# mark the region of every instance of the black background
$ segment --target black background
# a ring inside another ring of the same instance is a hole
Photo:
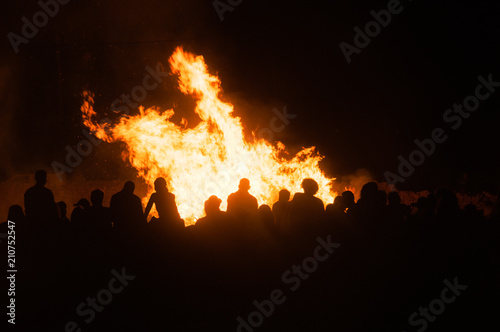
[[[314,145],[326,156],[324,166],[328,174],[342,177],[366,168],[377,181],[384,181],[384,171],[397,172],[398,155],[406,156],[415,149],[414,140],[428,138],[435,127],[443,127],[450,136],[400,188],[418,190],[442,184],[454,186],[466,171],[479,189],[497,190],[499,180],[497,159],[499,91],[481,104],[479,109],[454,132],[442,120],[444,111],[474,92],[478,76],[493,74],[493,79],[500,82],[498,37],[500,4],[495,1],[402,1],[403,12],[393,16],[390,22],[348,65],[338,45],[342,42],[353,43],[355,25],[361,28],[372,19],[369,11],[387,9],[387,1],[292,2],[288,1],[244,1],[231,12],[225,12],[222,23],[211,1],[73,1],[59,8],[58,14],[15,54],[7,37],[8,32],[20,34],[23,15],[30,19],[40,8],[36,1],[7,2],[3,6],[2,21],[0,104],[1,178],[5,180],[18,173],[31,173],[38,168],[51,169],[51,161],[64,161],[67,144],[74,147],[82,138],[83,127],[79,112],[82,90],[88,89],[96,94],[96,110],[103,116],[112,116],[111,102],[141,83],[148,65],[153,68],[159,63],[168,68],[168,59],[177,45],[182,45],[187,50],[204,56],[211,72],[220,75],[225,99],[236,105],[236,114],[242,117],[248,131],[266,127],[273,116],[272,109],[287,106],[288,112],[299,115],[274,139],[283,141],[291,149]],[[186,117],[196,123],[192,113],[192,101],[175,90],[175,78],[164,80],[161,87],[149,93],[143,105],[170,108],[177,104],[175,120]],[[119,147],[101,144],[78,171],[89,177],[112,178],[118,173],[113,171],[121,162]]]

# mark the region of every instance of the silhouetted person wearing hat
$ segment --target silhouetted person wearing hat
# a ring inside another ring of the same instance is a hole
[[[121,191],[113,195],[110,202],[110,206],[113,219],[114,228],[118,231],[124,231],[126,232],[138,230],[141,226],[145,224],[145,220],[141,201],[139,197],[133,194],[136,185],[131,181],[127,181]]]
[[[224,223],[227,218],[225,212],[220,210],[220,205],[222,201],[221,199],[214,195],[212,195],[204,204],[204,208],[206,216],[201,218],[196,221],[196,227],[209,228],[219,228]]]
[[[79,229],[82,229],[89,219],[90,202],[86,199],[82,198],[75,205],[74,203],[74,208],[71,215],[71,223],[76,227]]]
[[[45,187],[47,175],[46,171],[42,170],[38,170],[35,174],[35,178],[36,184],[25,192],[24,197],[24,201],[26,218],[30,221],[48,221],[53,215],[53,207],[55,203],[53,194],[51,190]]]
[[[256,198],[249,193],[250,186],[250,182],[247,178],[242,178],[239,183],[238,191],[229,195],[227,201],[227,213],[236,218],[240,217],[244,217],[255,216],[258,210],[258,203]]]
[[[158,212],[159,218],[153,217],[150,222],[154,222],[158,221],[162,224],[166,226],[175,228],[180,227],[184,227],[184,222],[181,218],[179,214],[177,206],[175,200],[175,195],[169,192],[167,186],[166,180],[162,177],[158,177],[154,182],[155,192],[151,196],[146,207],[145,212],[145,218],[147,218],[154,203]]]

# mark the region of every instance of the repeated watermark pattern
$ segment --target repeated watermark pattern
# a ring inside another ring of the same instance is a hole
[[[292,292],[296,291],[300,288],[302,281],[309,279],[310,275],[314,273],[318,268],[320,262],[326,261],[333,253],[335,249],[341,247],[340,243],[331,242],[331,235],[327,235],[326,241],[319,236],[316,240],[318,244],[315,248],[312,256],[304,258],[300,265],[294,265],[282,274],[281,280],[288,288]],[[245,320],[240,315],[236,319],[238,323],[237,332],[252,332],[263,324],[265,318],[269,318],[274,313],[276,306],[281,305],[287,300],[285,293],[282,289],[277,288],[270,291],[269,299],[265,299],[261,301],[254,300],[252,303],[256,309],[248,314]]]
[[[121,94],[120,98],[114,100],[111,105],[111,109],[115,112],[129,115],[131,109],[134,109],[138,107],[140,102],[142,102],[147,96],[149,91],[151,91],[155,89],[163,82],[164,78],[168,77],[168,73],[163,71],[161,65],[159,63],[154,70],[149,65],[144,69],[149,73],[143,77],[142,85],[137,85],[131,89],[130,94]],[[121,102],[123,104],[117,107]]]
[[[120,98],[115,99],[111,105],[111,110],[122,115],[129,115],[131,109],[137,108],[140,102],[144,101],[147,96],[149,91],[156,89],[169,74],[163,71],[161,65],[158,63],[155,69],[148,66],[144,69],[147,73],[142,80],[142,84],[134,86],[131,90],[129,94],[121,94]],[[102,140],[93,136],[86,128],[81,131],[84,138],[77,143],[76,149],[68,145],[65,147],[67,153],[64,162],[54,161],[51,164],[53,170],[61,183],[64,180],[63,175],[66,173],[70,174],[82,163],[84,158],[90,155],[94,150],[102,141]],[[98,123],[104,127],[111,122],[108,118],[104,118]]]
[[[50,19],[55,17],[59,13],[60,5],[67,5],[71,0],[39,0],[38,5],[42,9],[34,13],[31,20],[24,16],[21,19],[23,24],[21,28],[21,33],[17,34],[13,32],[8,32],[7,37],[15,53],[19,53],[19,46],[22,44],[28,44],[31,39],[35,38],[41,28],[45,27],[48,23]]]
[[[290,119],[295,119],[297,116],[297,114],[289,114],[287,110],[287,106],[285,105],[282,110],[282,112],[275,108],[271,111],[276,115],[270,119],[268,127],[261,128],[257,133],[256,137],[259,139],[265,139],[272,143],[274,138],[274,134],[281,132],[290,124]]]
[[[225,1],[219,0],[214,0],[212,3],[216,12],[217,12],[219,18],[221,22],[224,20],[224,13],[229,11],[230,12],[234,11],[235,7],[239,6],[243,1],[244,0],[229,0]]]
[[[386,171],[384,175],[386,181],[393,191],[395,183],[402,183],[415,172],[416,167],[420,166],[425,162],[426,158],[431,156],[436,151],[436,145],[445,142],[448,138],[445,129],[439,127],[432,130],[429,138],[424,138],[423,140],[415,139],[414,142],[417,147],[406,158],[402,155],[397,156],[399,163],[397,173]],[[462,103],[455,103],[452,108],[447,109],[443,114],[443,121],[454,130],[458,130],[461,126],[464,119],[468,119],[479,107],[481,102],[485,101],[495,92],[496,88],[500,87],[500,82],[493,81],[493,75],[490,73],[486,78],[480,75],[478,78],[479,83],[476,87],[473,94],[465,97]]]
[[[240,161],[242,160],[235,169],[229,169],[222,172],[218,172],[217,175],[210,177],[205,188],[205,194],[208,196],[212,195],[231,184],[234,179],[244,177],[248,174],[249,170],[247,165],[244,163],[245,157],[243,151],[239,150],[235,152],[241,155]],[[273,108],[272,111],[274,115],[269,122],[269,126],[260,129],[254,134],[256,139],[266,139],[269,143],[273,141],[275,133],[282,132],[290,123],[290,119],[294,119],[299,115],[289,113],[286,104],[280,112],[277,108]]]
[[[458,296],[460,296],[462,291],[466,290],[468,286],[459,284],[458,281],[458,277],[454,277],[453,283],[446,279],[442,282],[447,286],[441,290],[439,298],[434,299],[429,302],[428,306],[423,307],[419,307],[419,310],[412,313],[409,317],[408,321],[410,325],[417,328],[417,332],[422,332],[426,330],[428,326],[428,323],[434,322],[440,314],[441,315],[445,310],[446,304],[454,303]]]
[[[110,271],[113,276],[109,281],[107,287],[98,291],[95,297],[87,297],[86,300],[77,305],[76,310],[76,314],[83,319],[83,320],[88,326],[95,318],[97,313],[99,313],[103,311],[105,307],[111,303],[113,299],[113,295],[117,295],[123,291],[125,287],[129,285],[129,281],[133,281],[136,277],[132,275],[128,275],[123,267],[120,273],[113,269]],[[73,321],[68,321],[65,325],[65,332],[81,332],[82,330],[77,322]]]
[[[393,14],[394,15],[400,14],[404,9],[399,0],[389,0],[387,4],[387,10],[384,9],[377,11],[371,9],[370,14],[374,19],[366,23],[363,30],[357,26],[354,27],[355,34],[353,38],[353,45],[343,41],[339,45],[340,49],[348,64],[352,63],[352,54],[360,54],[362,49],[365,49],[370,43],[372,39],[376,37],[381,33],[382,29],[387,27],[391,22]]]

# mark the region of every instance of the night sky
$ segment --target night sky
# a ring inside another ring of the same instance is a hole
[[[497,190],[499,184],[498,159],[500,88],[480,104],[478,109],[455,130],[442,119],[445,111],[475,92],[479,75],[500,83],[499,57],[500,5],[499,1],[453,1],[401,0],[398,14],[392,14],[391,20],[358,54],[352,53],[349,65],[339,45],[344,42],[354,46],[355,26],[364,31],[366,23],[375,20],[369,12],[387,9],[389,1],[339,1],[329,2],[243,1],[232,10],[224,12],[222,22],[211,1],[71,1],[60,8],[27,44],[20,44],[17,55],[8,38],[9,31],[21,36],[22,16],[31,21],[40,8],[37,1],[6,2],[1,12],[0,123],[1,157],[0,178],[5,181],[17,173],[31,173],[38,168],[50,170],[52,161],[64,161],[67,144],[74,147],[82,138],[83,126],[79,112],[82,90],[87,89],[96,93],[96,110],[104,117],[117,118],[109,108],[113,101],[143,82],[147,67],[156,68],[158,63],[168,69],[168,59],[177,45],[186,50],[204,56],[211,72],[220,76],[225,100],[232,102],[248,131],[266,127],[273,116],[273,108],[297,115],[283,131],[275,134],[274,139],[283,141],[291,150],[313,145],[326,157],[324,166],[329,174],[342,177],[364,168],[378,181],[385,181],[384,171],[397,172],[399,155],[406,157],[416,148],[414,140],[428,139],[435,128],[442,128],[448,136],[399,188],[413,190],[431,188],[439,184],[456,185],[465,171],[480,189]],[[114,170],[122,164],[119,145],[100,144],[77,170],[89,177],[108,179],[121,175]],[[144,106],[177,107],[175,120],[192,117],[193,100],[175,91],[175,77],[168,77],[141,102]]]

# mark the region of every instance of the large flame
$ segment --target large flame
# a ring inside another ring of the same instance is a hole
[[[129,161],[148,185],[148,196],[152,193],[154,180],[159,177],[163,177],[167,180],[170,191],[174,193],[181,217],[185,220],[187,225],[192,224],[200,217],[204,215],[204,203],[210,195],[216,195],[223,200],[221,208],[225,210],[227,196],[237,190],[238,183],[241,178],[249,178],[251,185],[250,193],[257,197],[258,203],[271,205],[277,199],[279,190],[286,188],[292,193],[301,191],[300,184],[304,178],[313,178],[319,183],[318,196],[326,203],[332,202],[336,194],[331,191],[331,183],[334,179],[326,177],[318,166],[323,157],[316,152],[314,147],[304,148],[292,158],[287,157],[285,147],[280,141],[275,146],[265,140],[256,138],[253,132],[253,141],[247,141],[244,136],[241,118],[232,115],[234,105],[220,100],[221,91],[219,78],[210,74],[202,56],[195,56],[178,47],[169,60],[172,72],[178,76],[179,88],[182,93],[192,95],[197,101],[195,111],[202,121],[193,128],[186,128],[169,121],[174,114],[172,109],[163,112],[156,108],[145,109],[140,106],[138,115],[122,117],[119,123],[112,126],[103,121],[99,124],[94,121],[93,94],[84,91],[84,102],[81,108],[85,125],[98,137],[108,142],[119,141],[125,142]]]

